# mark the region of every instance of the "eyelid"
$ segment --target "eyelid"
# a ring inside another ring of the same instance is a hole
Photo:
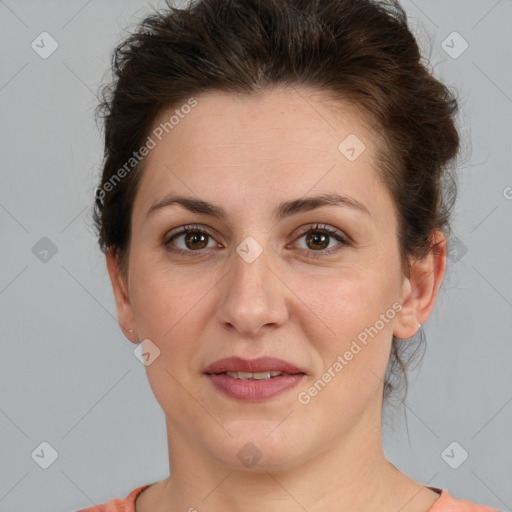
[[[342,231],[330,225],[321,223],[318,223],[302,228],[296,236],[293,242],[294,243],[305,235],[311,232],[325,232],[330,238],[334,238],[338,241],[338,245],[329,249],[320,250],[318,251],[302,249],[301,252],[307,252],[309,257],[317,257],[328,256],[339,252],[344,247],[352,245],[352,239]]]
[[[345,246],[349,246],[353,243],[351,238],[343,232],[336,228],[327,224],[315,223],[300,228],[294,239],[291,243],[295,243],[298,239],[311,232],[325,232],[329,236],[338,240],[338,246],[329,249],[316,251],[312,250],[301,249],[300,252],[306,252],[312,257],[318,257],[330,255],[337,252]],[[163,239],[163,245],[167,247],[173,238],[183,235],[189,232],[198,232],[206,235],[219,244],[216,239],[217,235],[212,234],[210,228],[199,224],[187,224],[178,227],[166,233]],[[169,251],[180,254],[191,254],[195,253],[200,254],[206,252],[204,249],[198,250],[185,250],[176,248]]]
[[[206,226],[199,224],[186,224],[177,227],[167,232],[164,236],[164,241],[168,241],[175,236],[190,232],[191,231],[204,233],[208,235],[213,238],[220,237],[215,230]]]
[[[312,231],[325,231],[330,234],[334,234],[338,235],[342,238],[348,238],[345,234],[338,229],[333,227],[328,224],[320,223],[314,223],[301,228],[299,228],[298,238],[303,235]]]
[[[163,238],[162,243],[164,247],[168,248],[172,239],[186,234],[190,232],[198,232],[206,235],[216,242],[218,244],[223,245],[216,240],[218,235],[213,234],[211,229],[199,224],[185,224],[169,231],[165,234]],[[169,249],[171,252],[179,254],[188,254],[186,255],[197,253],[198,256],[205,252],[204,249],[195,251],[191,250],[185,250],[178,248],[172,248],[174,249]]]

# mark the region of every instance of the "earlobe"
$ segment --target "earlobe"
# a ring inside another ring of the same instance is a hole
[[[129,294],[128,284],[120,268],[118,254],[109,248],[106,254],[106,263],[111,282],[116,305],[119,324],[126,338],[135,343],[139,342],[134,332],[135,322]]]
[[[428,318],[433,310],[446,269],[446,256],[447,252],[446,239],[443,233],[439,231],[435,231],[432,237],[432,249],[423,259],[414,261],[409,278],[405,279],[402,296],[402,309],[397,317],[397,321],[394,331],[394,336],[403,339],[411,338],[418,330],[418,324],[423,324]]]

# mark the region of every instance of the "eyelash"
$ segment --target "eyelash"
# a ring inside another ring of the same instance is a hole
[[[305,229],[298,235],[296,240],[310,233],[320,233],[336,239],[340,244],[339,246],[326,250],[313,251],[311,250],[302,250],[306,252],[311,253],[308,257],[318,258],[319,257],[332,255],[340,250],[345,246],[349,246],[350,242],[346,238],[342,237],[339,231],[324,224],[316,224],[315,226]],[[185,225],[170,233],[164,238],[163,245],[170,251],[176,254],[184,256],[190,256],[194,253],[200,253],[205,250],[187,250],[172,248],[170,248],[171,242],[176,238],[181,235],[190,233],[203,234],[213,239],[213,236],[209,234],[206,230],[202,229],[201,226],[192,224],[193,225]]]

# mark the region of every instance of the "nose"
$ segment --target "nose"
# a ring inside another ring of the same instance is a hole
[[[217,313],[218,318],[224,328],[237,331],[243,337],[257,337],[263,330],[279,328],[287,321],[289,314],[289,300],[291,293],[283,282],[283,277],[279,275],[279,271],[271,268],[271,256],[264,250],[254,261],[246,260],[235,251],[229,256],[232,261],[228,262],[230,269],[226,277],[219,283],[223,287],[221,299],[218,304]]]

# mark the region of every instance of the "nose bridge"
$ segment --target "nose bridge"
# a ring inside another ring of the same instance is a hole
[[[230,270],[224,285],[224,295],[218,310],[219,320],[225,325],[229,325],[245,335],[255,335],[264,325],[271,325],[275,327],[283,323],[287,316],[287,305],[283,287],[271,269],[272,263],[272,255],[270,249],[265,249],[252,237],[247,237],[236,248],[230,256],[229,266]]]

